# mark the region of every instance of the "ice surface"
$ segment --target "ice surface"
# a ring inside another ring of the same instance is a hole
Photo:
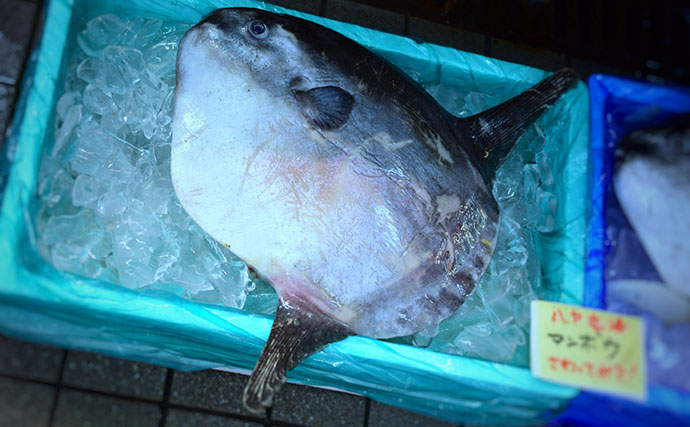
[[[92,56],[98,56],[101,51],[108,45],[117,45],[121,38],[123,33],[126,29],[125,23],[117,16],[113,14],[107,14],[95,18],[88,22],[85,29],[76,37],[79,45],[86,54]]]
[[[607,287],[606,308],[610,311],[640,316],[644,319],[647,363],[647,377],[649,385],[672,387],[690,392],[690,366],[686,363],[690,356],[690,323],[666,323],[651,313],[621,299]],[[608,281],[619,279],[638,279],[661,283],[663,282],[636,234],[629,223],[618,201],[612,183],[607,191],[605,216],[607,226],[605,244],[608,248],[605,258],[604,278]]]
[[[185,296],[198,301],[242,308],[254,312],[270,313],[276,310],[277,296],[269,285],[251,278],[245,264],[203,232],[185,213],[174,193],[170,177],[170,128],[175,80],[175,60],[178,42],[188,26],[139,17],[127,21],[112,14],[91,19],[77,36],[79,49],[69,61],[64,94],[57,104],[55,140],[43,159],[38,188],[40,203],[34,219],[40,253],[59,269],[135,288],[157,287],[181,289]],[[527,333],[530,301],[539,295],[541,273],[537,253],[538,233],[554,230],[558,202],[550,190],[555,183],[551,153],[544,148],[544,136],[535,128],[522,138],[516,152],[497,173],[493,191],[502,211],[496,254],[476,291],[458,312],[439,326],[400,340],[442,351],[525,365],[527,361]],[[443,105],[464,116],[473,114],[499,102],[494,96],[472,91],[463,94],[436,83],[426,87]]]
[[[113,15],[103,15],[89,21],[77,37],[81,49],[69,61],[65,91],[56,106],[56,128],[54,144],[46,153],[39,178],[40,204],[35,219],[39,251],[58,268],[73,273],[113,282],[132,288],[142,288],[159,285],[179,286],[189,298],[241,308],[245,302],[248,291],[257,285],[250,280],[246,266],[226,249],[213,241],[185,214],[175,196],[169,174],[170,150],[170,132],[176,44],[186,29],[187,25],[165,26],[160,20],[138,18],[128,21]]]
[[[650,385],[672,387],[690,392],[690,385],[687,380],[690,376],[690,368],[686,362],[690,356],[690,348],[687,344],[690,339],[690,323],[666,324],[655,316],[644,310],[628,303],[607,295],[607,310],[620,313],[625,313],[639,316],[643,318],[645,330],[645,342],[647,362],[647,378]]]

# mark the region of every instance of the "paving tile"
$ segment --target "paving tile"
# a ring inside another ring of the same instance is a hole
[[[155,400],[162,400],[165,384],[166,368],[150,364],[79,351],[68,351],[62,378],[63,384],[93,390]]]
[[[558,53],[540,49],[525,46],[503,40],[492,38],[490,44],[490,56],[498,59],[530,66],[550,71],[554,71],[565,66],[565,55]]]
[[[93,426],[106,427],[117,426],[140,427],[157,427],[161,419],[161,410],[158,405],[84,392],[62,389],[58,397],[58,402],[52,427],[68,427]]]
[[[207,414],[185,410],[175,409],[169,409],[166,421],[166,427],[185,427],[189,426],[202,427],[223,427],[227,426],[238,427],[260,427],[264,424],[223,416]]]
[[[276,397],[274,403],[271,415],[272,420],[287,422],[304,425],[333,426],[356,426],[363,425],[365,416],[365,397],[291,384],[285,384]]]
[[[176,404],[194,408],[198,408],[217,411],[230,414],[253,415],[242,407],[242,396],[248,377],[242,375],[212,370],[193,372],[185,372],[175,371],[173,378],[169,400],[170,404]]]
[[[28,49],[29,54],[34,52],[40,42],[40,37],[43,31],[46,16],[47,4],[50,2],[47,0],[23,0],[29,3],[33,3],[37,5],[37,18],[34,25],[32,29],[33,33],[32,45]]]
[[[0,335],[0,374],[10,375],[23,378],[48,382],[56,382],[59,378],[62,359],[64,350],[48,346],[17,340]]]
[[[405,27],[405,18],[403,14],[381,9],[347,0],[328,0],[326,4],[324,15],[325,17],[341,21],[352,23],[366,27],[373,28],[390,33],[403,34]]]
[[[275,5],[312,14],[314,15],[318,15],[320,8],[321,0],[271,0],[267,2]]]
[[[32,30],[37,5],[29,2],[14,0],[3,0],[2,11],[0,14],[0,58],[4,58],[0,62],[0,82],[12,85],[16,83],[18,79],[26,53]]]
[[[39,427],[48,425],[56,391],[54,387],[31,382],[0,377],[0,427],[29,426]]]
[[[453,424],[399,408],[374,401],[371,401],[368,423],[368,427],[450,427],[455,425]]]
[[[0,147],[4,138],[6,128],[9,126],[12,113],[12,107],[14,100],[15,95],[15,91],[13,87],[4,84],[0,84]]]
[[[424,41],[451,47],[464,51],[484,54],[485,48],[487,41],[487,37],[481,34],[459,30],[455,28],[416,17],[411,17],[409,21],[408,36],[420,39]]]

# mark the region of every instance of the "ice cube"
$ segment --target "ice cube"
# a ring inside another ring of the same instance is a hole
[[[174,76],[175,68],[175,60],[177,53],[177,47],[181,34],[176,32],[169,35],[165,38],[147,49],[144,55],[148,70],[156,77],[161,78],[168,76]]]
[[[465,97],[465,102],[471,114],[476,114],[487,109],[488,108],[487,103],[486,95],[482,93],[478,92],[469,92]]]
[[[165,171],[162,175],[168,177],[170,176],[169,172],[171,152],[170,145],[167,141],[163,143],[156,143],[152,149],[152,153],[153,159],[159,171]]]
[[[145,196],[145,202],[150,209],[155,213],[163,215],[167,213],[168,207],[168,203],[171,199],[173,190],[171,192],[172,186],[171,182],[163,179],[157,179],[153,177],[143,187],[142,191]]]
[[[521,239],[516,239],[511,242],[512,243],[509,248],[501,252],[501,256],[504,257],[506,262],[510,267],[519,268],[525,265],[528,257],[527,251]]]
[[[75,172],[94,176],[98,176],[105,167],[108,159],[114,155],[118,147],[118,141],[113,137],[105,132],[95,122],[91,122],[80,127],[77,133],[79,138],[76,148],[72,156],[69,160],[69,165]]]
[[[540,232],[545,233],[551,232],[555,229],[558,206],[558,198],[552,193],[547,191],[543,191],[539,199],[539,204],[541,212],[537,223],[537,227]]]
[[[103,269],[104,265],[102,260],[106,255],[110,253],[112,246],[109,235],[106,231],[95,229],[88,232],[68,240],[56,242],[52,247],[50,252],[52,261],[56,268],[77,274],[85,274],[91,277],[97,276]]]
[[[101,261],[94,259],[90,258],[81,263],[81,268],[87,277],[97,277],[101,275],[104,269],[104,265]]]
[[[69,197],[70,194],[74,185],[74,178],[61,168],[55,174],[49,183],[50,187],[46,194],[42,197],[42,201],[50,207],[54,206],[62,200]]]
[[[86,24],[86,28],[78,34],[77,39],[79,45],[86,54],[92,56],[98,56],[104,47],[111,44],[117,44],[120,40],[122,35],[125,31],[126,27],[122,20],[117,16],[113,14],[101,15],[93,19]]]
[[[157,39],[163,35],[161,29],[162,25],[162,21],[157,19],[147,18],[144,23],[136,34],[135,43],[142,48],[148,47],[151,44]]]
[[[57,268],[61,270],[76,274],[78,274],[83,271],[82,267],[86,259],[88,259],[85,251],[80,247],[70,242],[58,242],[50,248],[50,257],[53,265]]]
[[[45,230],[40,234],[40,240],[46,245],[52,245],[61,242],[66,242],[74,239],[86,233],[91,229],[98,227],[93,214],[90,210],[79,210],[76,214],[70,215],[52,216],[48,219]]]
[[[412,339],[415,346],[422,347],[429,347],[431,344],[434,338],[439,332],[439,325],[433,325],[413,335]]]
[[[149,264],[149,259],[141,256],[142,250],[127,253],[130,260],[128,263],[121,265],[117,272],[120,279],[120,283],[124,286],[133,289],[143,288],[153,283],[155,278],[156,270]]]
[[[102,194],[99,198],[97,202],[96,212],[102,217],[107,219],[122,214],[126,208],[127,202],[122,191],[110,190]]]
[[[128,26],[127,30],[123,33],[122,42],[121,44],[135,47],[143,50],[158,39],[162,38],[162,33],[161,29],[162,25],[162,21],[151,18],[142,19],[141,17],[136,17]]]
[[[122,122],[131,126],[137,126],[140,122],[145,114],[150,114],[150,108],[145,98],[142,94],[140,88],[131,93],[130,96],[125,97],[120,104],[119,118]]]
[[[124,123],[119,119],[119,108],[102,116],[99,122],[102,130],[108,133],[113,135],[117,135],[121,137],[123,133],[126,133],[126,127]],[[125,132],[122,131],[125,130]]]
[[[523,295],[518,298],[515,304],[514,317],[516,321],[517,325],[524,327],[527,326],[530,320],[531,301],[536,299],[533,295],[527,294],[528,295]]]
[[[113,112],[117,109],[111,97],[101,89],[93,85],[88,84],[84,92],[83,102],[85,107],[94,113],[102,116]]]
[[[98,199],[106,190],[106,185],[102,182],[86,174],[80,174],[75,181],[72,192],[72,201],[75,206],[81,206],[91,208],[95,208]]]
[[[504,297],[500,298],[496,298],[491,302],[486,304],[487,311],[492,322],[498,326],[506,326],[514,322],[514,302],[512,298],[507,298],[504,293]]]
[[[160,235],[160,222],[158,216],[141,200],[134,199],[129,201],[126,213],[122,219],[122,223],[126,225],[131,237],[143,240],[153,234]]]
[[[524,222],[528,227],[534,227],[541,215],[541,208],[539,202],[539,198],[542,191],[540,185],[538,169],[536,165],[532,164],[526,164],[523,168],[523,190]]]
[[[516,343],[507,341],[503,339],[496,339],[498,332],[485,323],[481,323],[467,327],[460,333],[454,343],[464,354],[504,363],[509,362],[515,353]]]
[[[218,267],[208,275],[208,280],[219,295],[224,305],[236,308],[242,308],[246,300],[246,290],[250,281],[246,266],[239,268],[231,264],[226,264]]]
[[[64,114],[63,121],[56,131],[54,140],[54,144],[51,150],[51,156],[55,157],[59,155],[62,150],[68,145],[70,139],[73,135],[74,131],[81,121],[83,116],[82,111],[82,105],[71,105]]]
[[[112,234],[108,231],[98,228],[96,228],[74,240],[74,241],[79,243],[82,247],[86,248],[90,257],[96,260],[103,260],[112,253]]]
[[[140,122],[140,126],[142,131],[144,135],[147,139],[152,139],[156,133],[158,129],[158,125],[156,121],[156,117],[153,112],[149,112],[144,116]]]
[[[106,160],[106,167],[108,176],[116,182],[121,183],[126,183],[132,180],[133,177],[136,173],[136,168],[131,161],[136,160],[137,152],[129,147],[125,142],[120,142],[119,149],[112,154],[112,157]]]
[[[52,184],[56,177],[56,174],[62,169],[62,165],[60,161],[50,156],[45,156],[38,173],[37,184],[37,195],[42,199],[48,197]]]
[[[144,18],[137,16],[133,20],[124,22],[126,27],[121,34],[120,42],[119,44],[123,46],[133,46],[136,35],[144,23]]]
[[[60,96],[56,105],[56,110],[58,117],[61,121],[64,121],[70,108],[76,104],[77,104],[81,96],[79,92],[75,91],[67,92]]]
[[[106,93],[114,93],[123,95],[131,85],[125,78],[120,70],[115,66],[98,58],[88,57],[81,62],[77,68],[76,72],[78,77],[82,80],[100,89]]]
[[[499,169],[496,174],[493,184],[493,194],[497,201],[502,201],[507,200],[513,198],[516,194],[516,189],[517,187],[514,175],[501,169]]]
[[[178,284],[187,290],[188,294],[193,295],[199,292],[213,290],[213,285],[207,280],[207,276],[204,274],[199,274],[199,272],[189,264],[190,254],[186,252],[180,255],[180,262],[177,262],[169,267],[167,271],[167,277],[174,277],[174,283]]]
[[[537,202],[539,193],[538,191],[539,187],[539,174],[538,167],[533,164],[526,164],[523,168],[523,174],[522,172],[524,191],[524,199],[525,203],[530,204],[534,204]]]
[[[139,288],[152,284],[156,271],[152,264],[151,259],[154,250],[148,240],[152,237],[141,231],[137,236],[133,234],[130,229],[131,225],[136,222],[130,217],[128,220],[118,224],[113,228],[113,260],[118,272],[118,276],[121,284],[130,288]]]
[[[144,58],[142,53],[140,50],[123,46],[108,46],[103,50],[102,57],[104,60],[116,66],[121,72],[123,77],[129,82],[131,86],[135,86],[140,81],[142,73],[145,68]]]
[[[549,186],[553,185],[554,181],[554,177],[551,171],[549,163],[549,159],[547,153],[543,150],[536,153],[536,161],[538,169],[539,177],[544,186]]]
[[[251,282],[249,287],[247,290],[248,294],[245,302],[244,309],[253,313],[270,314],[274,314],[278,305],[278,296],[271,286],[262,281],[256,280]]]

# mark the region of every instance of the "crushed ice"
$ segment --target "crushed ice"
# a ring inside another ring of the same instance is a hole
[[[53,145],[46,153],[39,178],[40,205],[35,219],[39,251],[59,269],[135,288],[161,286],[200,301],[220,303],[239,308],[244,306],[247,295],[256,285],[251,281],[245,264],[208,236],[187,216],[175,196],[170,177],[170,128],[175,79],[176,44],[189,26],[183,25],[168,25],[159,20],[137,18],[128,22],[114,15],[104,15],[91,20],[77,36],[79,48],[70,61],[65,90],[56,105],[57,126]]]
[[[57,103],[54,144],[46,150],[39,177],[39,208],[34,219],[40,253],[58,269],[134,288],[165,287],[198,301],[223,304],[256,312],[271,312],[277,305],[277,296],[267,285],[251,280],[245,264],[203,232],[186,214],[175,196],[170,177],[170,128],[175,79],[176,44],[189,26],[141,18],[126,21],[114,15],[102,15],[88,22],[77,36],[78,46],[68,64],[65,91]],[[548,189],[555,185],[542,133],[534,127],[518,148],[532,156],[512,156],[497,173],[493,191],[502,211],[499,238],[493,260],[479,287],[458,312],[434,330],[418,333],[408,341],[442,351],[526,365],[529,302],[537,297],[541,276],[538,258],[538,234],[554,231],[558,200]],[[473,92],[458,100],[458,110],[470,114],[486,109],[487,99],[481,93]]]

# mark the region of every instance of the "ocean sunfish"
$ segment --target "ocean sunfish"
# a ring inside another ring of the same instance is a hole
[[[613,179],[615,194],[628,220],[646,253],[663,281],[663,285],[657,282],[633,280],[613,284],[612,292],[619,297],[652,313],[668,323],[690,322],[690,220],[690,114],[675,118],[667,125],[634,131],[622,139],[616,153],[617,157]]]
[[[277,290],[280,300],[271,333],[245,390],[244,403],[251,412],[262,413],[285,380],[286,371],[325,346],[355,334],[381,339],[409,335],[445,320],[465,301],[486,269],[495,246],[500,213],[490,190],[494,172],[511,150],[520,133],[579,80],[571,69],[561,70],[515,98],[470,118],[455,118],[441,108],[423,89],[387,62],[342,35],[310,21],[254,9],[230,8],[216,10],[190,29],[180,42],[177,63],[177,84],[174,110],[171,172],[175,190],[185,210],[212,237],[228,247]]]

